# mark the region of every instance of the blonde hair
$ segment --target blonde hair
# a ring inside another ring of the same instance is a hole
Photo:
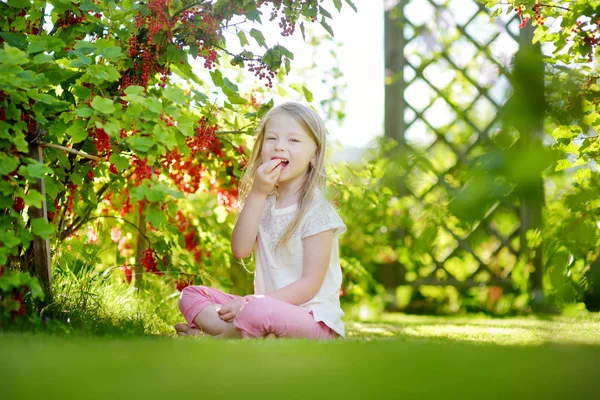
[[[238,201],[240,211],[243,206],[253,185],[256,171],[262,163],[261,156],[265,135],[266,127],[271,117],[278,113],[286,113],[297,121],[315,142],[317,148],[314,163],[309,164],[308,171],[300,189],[297,212],[277,244],[276,249],[287,243],[300,224],[301,220],[308,210],[315,189],[321,189],[324,194],[326,183],[325,156],[326,148],[326,130],[324,122],[314,110],[303,104],[292,102],[287,102],[269,110],[257,127],[257,137],[250,158],[246,166],[241,180]],[[277,189],[275,187],[271,195],[276,193]]]

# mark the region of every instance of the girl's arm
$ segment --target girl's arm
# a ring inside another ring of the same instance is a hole
[[[233,255],[238,258],[246,258],[252,253],[257,237],[260,220],[262,211],[267,195],[256,191],[252,190],[249,195],[240,214],[233,231],[231,245]]]
[[[333,242],[333,229],[305,238],[304,240],[303,263],[303,273],[301,279],[275,291],[265,294],[267,295],[292,304],[299,305],[313,298],[319,291],[323,283],[329,265]]]
[[[254,179],[254,183],[237,221],[232,234],[231,245],[232,251],[235,257],[240,258],[247,258],[252,252],[256,242],[261,215],[265,200],[268,195],[272,190],[281,172],[281,160],[277,159],[273,159],[261,165],[257,170]]]

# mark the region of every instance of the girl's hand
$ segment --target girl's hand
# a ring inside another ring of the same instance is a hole
[[[233,320],[237,315],[244,303],[244,299],[243,298],[239,299],[235,299],[228,302],[221,306],[221,307],[218,311],[219,318],[224,321],[228,323],[233,321]]]
[[[281,164],[281,160],[277,159],[273,159],[262,164],[257,170],[254,179],[253,189],[257,190],[260,194],[268,195],[270,194],[279,177],[281,173],[282,168]]]

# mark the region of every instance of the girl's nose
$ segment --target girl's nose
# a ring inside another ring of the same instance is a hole
[[[278,140],[275,145],[275,150],[279,151],[280,150],[285,150],[284,144],[285,142],[281,140]]]

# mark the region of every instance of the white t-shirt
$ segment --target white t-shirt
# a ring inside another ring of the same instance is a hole
[[[334,229],[334,239],[328,268],[321,288],[313,298],[299,306],[312,312],[316,322],[321,321],[341,336],[345,335],[344,325],[341,318],[344,314],[340,306],[339,296],[342,280],[342,274],[339,259],[338,236],[346,231],[346,226],[321,191],[317,189],[314,193],[311,203],[298,228],[290,239],[286,246],[281,246],[275,254],[275,246],[296,214],[297,210],[297,204],[280,209],[275,208],[276,199],[275,194],[267,197],[262,213],[258,233],[256,256],[256,269],[254,285],[256,294],[265,294],[279,289],[301,279],[303,268],[303,239],[310,236],[329,230]]]

